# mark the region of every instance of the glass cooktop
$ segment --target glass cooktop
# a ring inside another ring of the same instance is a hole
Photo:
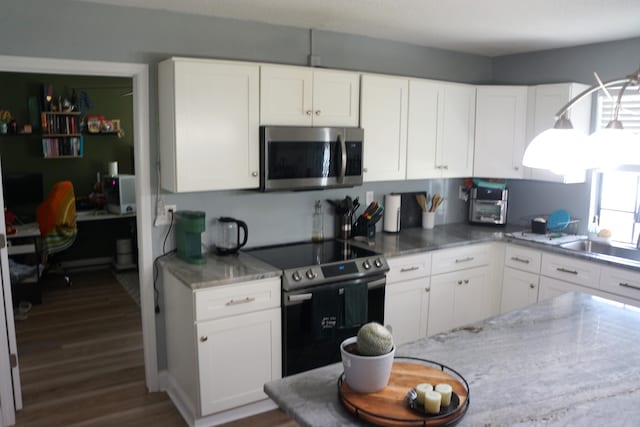
[[[331,240],[316,243],[312,242],[306,242],[256,248],[244,251],[255,257],[260,259],[273,266],[284,270],[351,260],[363,257],[377,256],[376,252],[351,245],[347,242]]]

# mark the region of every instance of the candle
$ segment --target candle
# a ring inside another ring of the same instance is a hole
[[[440,412],[441,398],[441,394],[435,391],[426,391],[425,396],[425,408],[427,413],[433,414],[437,414]]]
[[[441,402],[443,406],[449,406],[451,402],[452,387],[448,384],[438,384],[435,388],[435,392],[438,392],[441,396]]]
[[[417,395],[417,399],[418,403],[424,405],[425,395],[426,391],[433,391],[433,387],[431,384],[425,383],[421,383],[423,384],[418,384],[415,388]]]

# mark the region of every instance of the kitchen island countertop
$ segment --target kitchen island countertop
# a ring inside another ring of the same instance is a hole
[[[459,425],[523,426],[596,425],[636,426],[640,416],[640,312],[618,307],[581,293],[571,293],[460,329],[426,338],[400,346],[395,355],[424,358],[445,364],[465,376],[470,388],[470,407]],[[304,426],[361,426],[370,425],[358,420],[344,409],[338,399],[337,380],[342,371],[342,365],[338,363],[265,384],[265,392],[292,418]]]

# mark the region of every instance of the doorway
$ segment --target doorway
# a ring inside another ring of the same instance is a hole
[[[141,303],[141,320],[142,324],[146,388],[150,391],[158,391],[158,380],[153,286],[152,279],[152,240],[149,137],[149,107],[148,66],[144,64],[137,64],[20,57],[8,56],[0,56],[0,71],[51,74],[129,77],[133,80],[134,153],[136,176],[135,189],[138,215],[136,219],[138,247],[139,275]],[[15,328],[13,321],[13,307],[10,298],[4,298],[4,303],[0,314],[5,316],[1,320],[6,323],[6,336],[0,334],[0,353],[9,354],[17,354],[18,364],[12,363],[11,358],[0,357],[0,406],[3,424],[10,425],[16,421],[14,407],[21,408],[19,373],[19,354],[16,349]],[[8,282],[6,255],[6,248],[3,254],[3,282]]]

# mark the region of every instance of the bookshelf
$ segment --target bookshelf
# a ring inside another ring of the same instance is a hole
[[[82,158],[84,150],[83,143],[83,137],[80,131],[80,112],[41,112],[42,139],[42,148],[44,158],[49,159],[72,158]]]

